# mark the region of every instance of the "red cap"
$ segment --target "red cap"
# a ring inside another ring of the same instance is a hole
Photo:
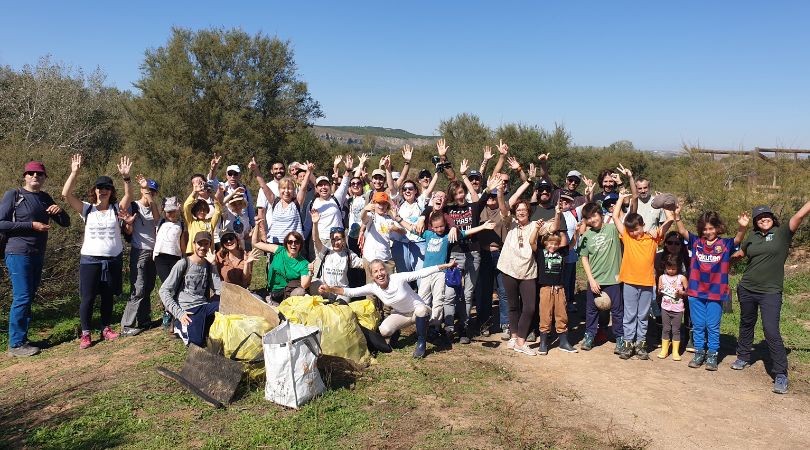
[[[46,169],[43,163],[38,161],[30,161],[25,165],[24,169],[24,173],[29,172],[41,172],[46,173]]]
[[[390,203],[390,198],[387,192],[375,192],[371,200],[375,203]]]

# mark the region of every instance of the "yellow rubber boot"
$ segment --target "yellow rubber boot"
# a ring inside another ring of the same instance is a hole
[[[657,357],[660,359],[665,359],[668,355],[669,348],[670,344],[670,340],[666,339],[662,339],[661,344],[661,350]]]
[[[679,351],[680,349],[680,341],[672,341],[672,359],[675,361],[679,361],[681,360],[681,356]]]

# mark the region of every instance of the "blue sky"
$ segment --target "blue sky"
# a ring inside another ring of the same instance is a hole
[[[434,134],[439,121],[461,112],[475,113],[491,126],[517,121],[551,128],[555,122],[566,125],[578,145],[606,145],[623,138],[644,149],[677,149],[684,143],[712,148],[735,149],[759,147],[810,148],[810,2],[636,2],[624,1],[562,2],[473,1],[443,2],[204,2],[141,1],[111,4],[92,2],[7,2],[0,17],[0,64],[18,68],[46,55],[89,71],[99,66],[108,76],[108,83],[127,90],[137,78],[145,49],[164,45],[172,28],[236,27],[289,40],[293,44],[300,73],[326,115],[319,124],[392,126],[423,134]]]

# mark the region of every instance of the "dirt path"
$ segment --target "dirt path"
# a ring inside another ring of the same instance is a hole
[[[792,386],[789,395],[778,395],[770,392],[771,381],[760,362],[741,372],[729,369],[733,356],[726,356],[717,372],[687,368],[691,354],[685,354],[683,361],[659,360],[652,353],[649,362],[635,359],[625,361],[612,354],[613,344],[607,344],[586,352],[568,354],[553,348],[547,356],[529,357],[506,349],[499,339],[479,339],[469,351],[486,351],[512,366],[527,379],[530,385],[556,384],[569,391],[570,397],[593,414],[600,429],[606,429],[612,423],[646,438],[650,448],[807,448],[810,438],[810,399],[804,386]],[[488,346],[498,344],[497,348],[484,348],[484,340]]]

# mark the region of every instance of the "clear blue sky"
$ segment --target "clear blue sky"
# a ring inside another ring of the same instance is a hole
[[[99,67],[108,74],[108,83],[127,90],[138,77],[144,50],[165,44],[173,25],[195,29],[210,27],[239,27],[250,33],[261,32],[292,41],[299,70],[326,115],[319,124],[392,126],[423,134],[434,134],[439,121],[461,112],[472,112],[493,127],[505,122],[521,122],[549,127],[562,122],[572,133],[576,144],[602,146],[624,138],[645,149],[678,149],[683,142],[707,147],[733,149],[759,147],[810,148],[810,2],[727,1],[723,2],[556,1],[356,2],[203,2],[163,2],[127,2],[6,2],[0,15],[0,64],[18,68],[50,53],[56,60],[89,70]]]

